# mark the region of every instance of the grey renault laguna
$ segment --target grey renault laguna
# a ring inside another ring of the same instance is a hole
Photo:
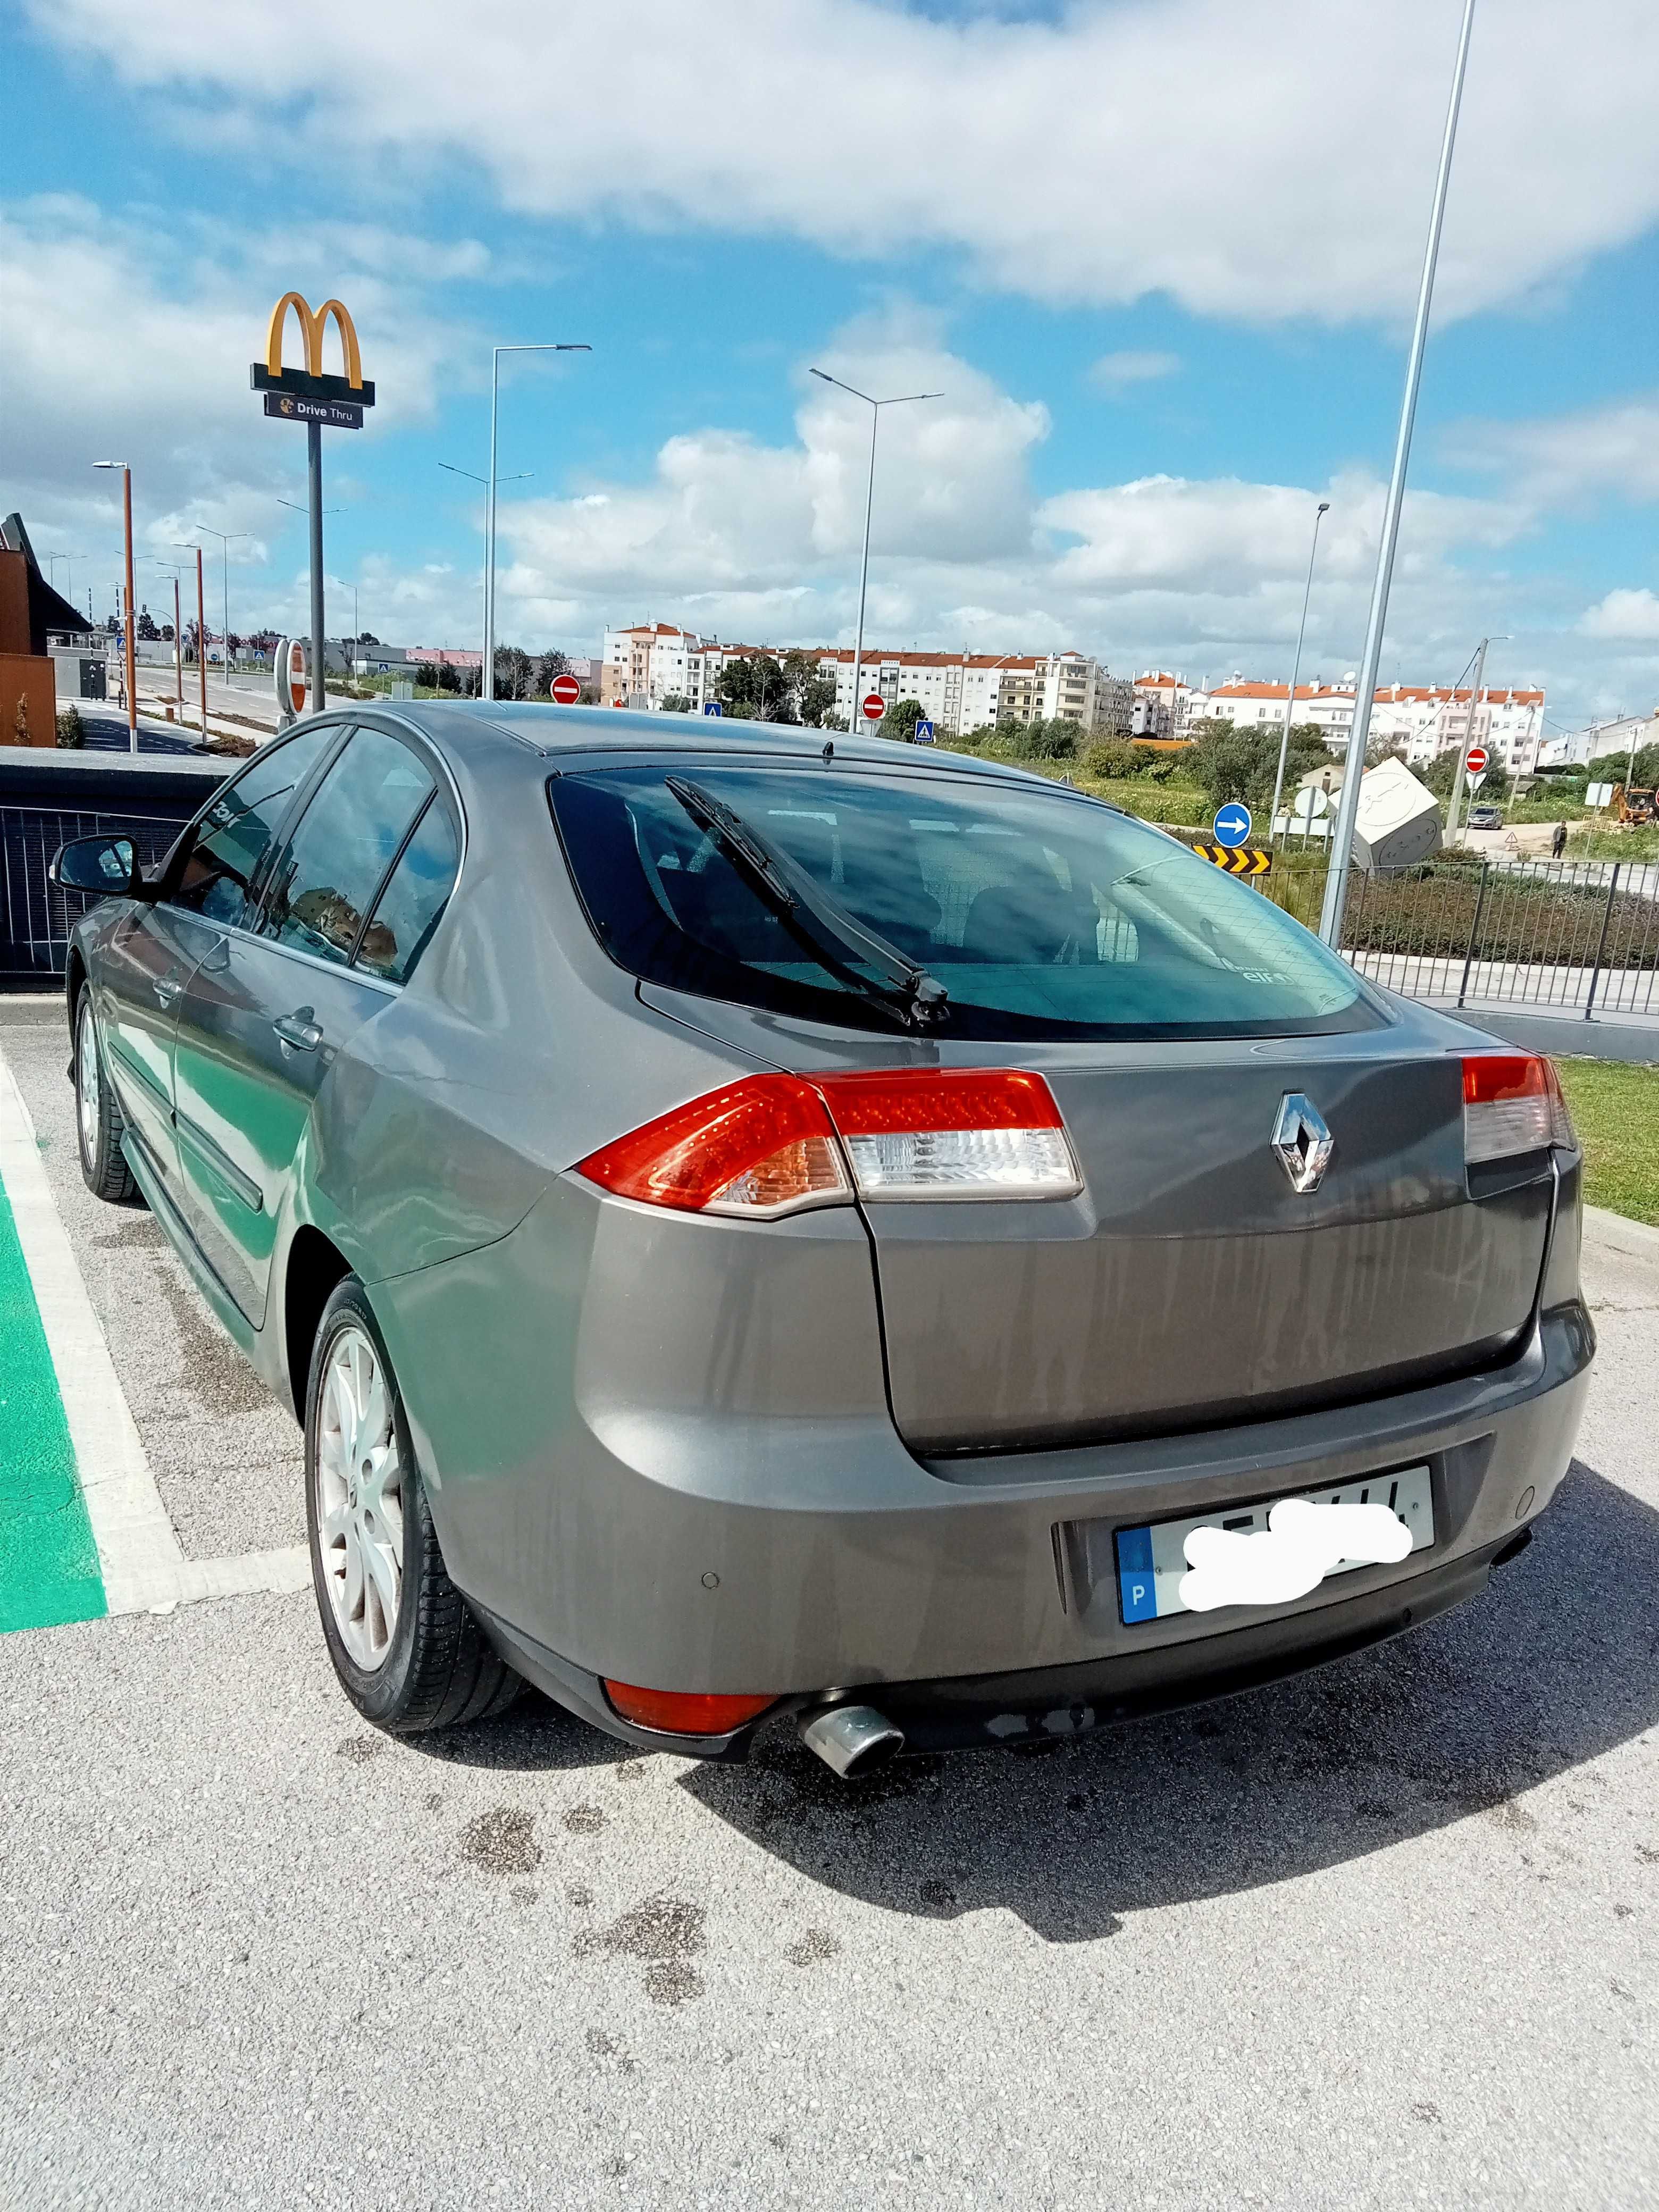
[[[1595,1346],[1579,1281],[1581,1155],[1551,1065],[1378,989],[1261,895],[1112,806],[1006,766],[816,731],[486,703],[326,713],[261,748],[149,870],[126,840],[77,839],[53,863],[61,889],[97,895],[74,929],[66,979],[82,1165],[100,1196],[148,1202],[225,1328],[303,1425],[306,1509],[320,1626],[345,1693],[369,1720],[409,1732],[496,1712],[525,1682],[633,1744],[730,1759],[782,1715],[842,1774],[902,1749],[1020,1743],[1240,1690],[1382,1639],[1473,1595],[1524,1543],[1568,1467]]]

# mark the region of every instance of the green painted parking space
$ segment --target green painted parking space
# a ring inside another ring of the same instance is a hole
[[[0,1187],[0,1632],[100,1618],[106,1611],[98,1555],[77,1477],[74,1452],[44,1329],[5,1191]]]

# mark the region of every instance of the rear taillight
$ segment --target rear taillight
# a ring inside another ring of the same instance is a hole
[[[1467,1057],[1462,1062],[1466,1159],[1474,1164],[1540,1150],[1553,1145],[1571,1147],[1577,1141],[1557,1073],[1549,1060],[1537,1055],[1492,1054]]]
[[[966,1070],[830,1075],[813,1082],[792,1075],[757,1075],[710,1093],[629,1133],[579,1163],[577,1171],[619,1196],[676,1209],[758,1219],[861,1197],[883,1200],[1055,1198],[1073,1195],[1083,1188],[1060,1115],[1042,1077],[1019,1070]]]
[[[578,1171],[617,1195],[674,1209],[751,1218],[770,1218],[811,1206],[851,1200],[852,1187],[822,1096],[811,1084],[792,1075],[758,1075],[720,1089],[643,1126],[579,1163]]]
[[[848,1155],[859,1194],[873,1200],[1069,1197],[1083,1188],[1061,1117],[1043,1078],[1013,1069],[963,1071],[902,1071],[823,1077],[819,1083]]]

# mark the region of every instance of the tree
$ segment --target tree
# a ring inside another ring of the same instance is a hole
[[[1623,783],[1633,788],[1652,788],[1659,784],[1659,743],[1640,746],[1636,750],[1633,769],[1629,746],[1598,756],[1589,763],[1586,781]]]
[[[919,699],[900,699],[890,707],[878,727],[878,735],[903,742],[914,742],[916,723],[924,717],[924,709]]]
[[[821,674],[816,655],[796,647],[784,653],[781,664],[783,678],[789,689],[795,714],[802,724],[813,727],[825,726],[824,716],[834,708],[836,688],[834,677]]]
[[[161,636],[163,641],[170,643],[173,641],[175,633],[172,623],[163,623],[161,627]]]
[[[550,693],[552,684],[558,676],[569,672],[568,658],[561,651],[555,649],[544,652],[537,658],[534,667],[533,689],[535,694]]]
[[[730,661],[722,668],[714,692],[729,714],[738,719],[763,719],[780,723],[793,723],[797,719],[791,688],[779,661],[769,654],[756,653]]]
[[[1195,738],[1184,758],[1188,773],[1204,792],[1212,809],[1239,800],[1263,816],[1271,805],[1283,728],[1261,726],[1242,729],[1219,718],[1205,718],[1194,726]],[[1306,723],[1291,728],[1285,753],[1285,788],[1291,789],[1310,769],[1332,766],[1332,757],[1316,726]]]
[[[495,699],[517,701],[531,697],[534,672],[529,655],[518,647],[497,646],[494,656],[494,689]]]
[[[660,703],[660,711],[666,713],[689,714],[692,702],[688,696],[675,692],[664,695]]]
[[[1082,757],[1082,765],[1085,773],[1101,781],[1121,781],[1135,777],[1140,771],[1140,762],[1135,749],[1131,744],[1120,741],[1109,740],[1091,744]]]
[[[148,642],[160,641],[161,634],[147,606],[141,605],[136,624],[136,636],[138,640]]]

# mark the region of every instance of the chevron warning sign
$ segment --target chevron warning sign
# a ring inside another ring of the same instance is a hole
[[[1192,848],[1198,856],[1235,875],[1258,877],[1271,872],[1273,856],[1268,849],[1243,848],[1231,848],[1215,845],[1199,844]]]

